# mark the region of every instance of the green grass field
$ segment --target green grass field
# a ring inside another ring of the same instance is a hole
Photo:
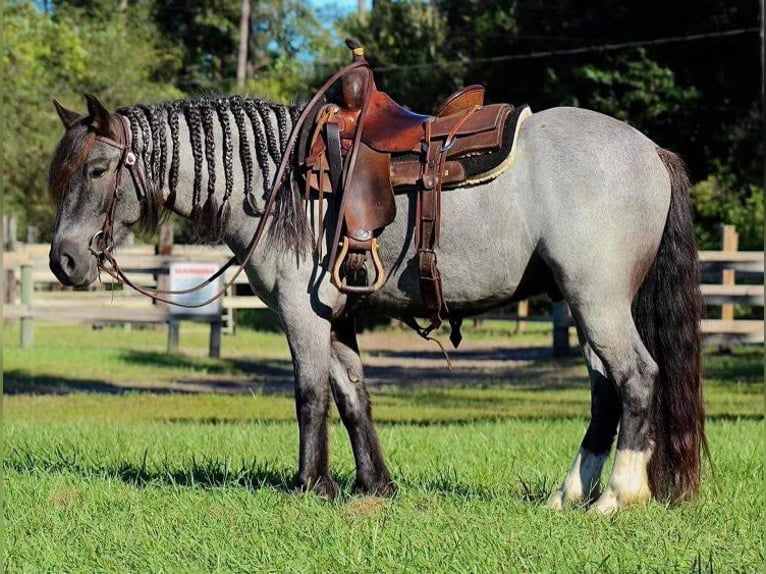
[[[737,349],[735,355],[705,356],[709,440],[714,467],[707,465],[701,500],[668,509],[657,502],[606,518],[574,509],[554,514],[541,505],[561,480],[585,430],[589,396],[579,360],[555,363],[543,357],[515,370],[513,375],[458,378],[458,384],[386,386],[373,390],[374,411],[386,456],[401,491],[393,500],[348,495],[354,480],[353,461],[343,427],[331,424],[333,473],[346,494],[335,504],[291,492],[297,461],[297,429],[290,395],[261,392],[251,381],[289,378],[289,361],[282,336],[243,331],[224,340],[224,360],[204,358],[205,332],[194,326],[182,331],[182,357],[165,356],[163,331],[38,326],[35,349],[21,351],[14,328],[4,330],[4,571],[11,572],[755,572],[763,570],[763,367],[761,350]],[[219,393],[170,393],[180,381],[204,382]],[[545,334],[535,332],[513,338],[521,346],[547,345]],[[466,335],[490,343],[504,333],[479,329]],[[413,334],[396,332],[391,337],[414,338]]]

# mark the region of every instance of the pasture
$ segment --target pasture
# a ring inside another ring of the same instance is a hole
[[[709,442],[714,465],[706,464],[701,500],[667,509],[657,502],[606,518],[571,509],[556,513],[544,509],[543,502],[564,476],[584,432],[589,402],[585,370],[579,358],[554,362],[549,357],[549,333],[511,335],[512,325],[494,322],[467,329],[463,350],[453,353],[454,369],[448,372],[438,349],[409,332],[393,330],[364,334],[361,338],[382,445],[400,489],[394,500],[351,496],[354,463],[345,433],[335,416],[331,429],[333,473],[345,493],[335,504],[291,491],[297,456],[297,429],[291,392],[291,366],[283,336],[242,330],[224,340],[222,361],[207,359],[205,328],[182,325],[180,357],[164,354],[164,331],[39,325],[34,350],[21,351],[15,327],[4,329],[4,571],[11,572],[754,572],[763,568],[763,365],[761,348],[735,348],[733,355],[706,354],[704,363]]]

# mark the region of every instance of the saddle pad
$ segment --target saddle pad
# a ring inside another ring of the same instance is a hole
[[[509,168],[513,161],[513,155],[520,125],[532,113],[528,105],[523,105],[513,109],[506,120],[501,147],[494,151],[482,152],[474,155],[456,158],[450,161],[460,163],[465,174],[465,180],[453,183],[446,179],[444,185],[445,189],[480,183],[493,179]],[[418,161],[418,155],[411,153],[392,156],[392,163]]]

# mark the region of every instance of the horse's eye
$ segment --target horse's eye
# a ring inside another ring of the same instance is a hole
[[[105,167],[96,167],[90,170],[90,176],[92,179],[96,179],[101,177],[107,172],[107,168]]]

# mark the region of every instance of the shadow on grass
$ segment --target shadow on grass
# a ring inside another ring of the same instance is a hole
[[[474,350],[453,350],[449,351],[450,356],[457,361],[480,361],[495,360],[500,361],[504,360],[511,361],[530,361],[553,360],[551,347],[523,347],[517,348],[497,347]],[[374,349],[365,350],[372,357],[379,357],[409,359],[441,360],[445,357],[440,350],[436,349],[432,351],[414,350],[410,351],[404,350]],[[555,360],[567,363],[572,357]]]
[[[514,498],[533,505],[541,505],[545,503],[556,486],[555,480],[545,476],[537,476],[533,478],[518,477],[516,481],[494,486],[467,482],[460,479],[453,468],[430,475],[422,474],[403,480],[402,483],[409,488],[427,493],[463,499],[470,499],[488,502],[493,500]]]
[[[296,482],[294,469],[285,467],[278,468],[267,462],[251,461],[233,465],[227,459],[209,458],[198,460],[194,457],[184,463],[167,463],[147,462],[145,455],[141,461],[102,465],[84,461],[78,453],[56,450],[44,457],[12,447],[4,460],[4,470],[22,473],[78,475],[90,479],[94,478],[119,481],[140,489],[159,486],[207,490],[223,488],[239,488],[256,491],[266,488],[290,494],[300,494]],[[454,471],[447,470],[431,476],[422,474],[399,480],[400,484],[412,490],[447,497],[488,501],[504,498],[517,498],[531,504],[539,504],[545,501],[552,490],[553,482],[544,477],[529,481],[519,478],[515,488],[511,485],[495,487],[462,481]],[[332,474],[341,491],[340,503],[353,491],[354,472]]]
[[[225,459],[207,458],[198,461],[194,456],[186,463],[148,463],[145,455],[142,461],[134,462],[123,462],[113,465],[101,465],[82,460],[78,453],[58,450],[44,457],[18,449],[11,449],[4,459],[4,469],[18,472],[74,474],[89,478],[101,478],[109,480],[119,480],[129,485],[141,488],[158,485],[163,486],[209,489],[215,488],[238,487],[254,490],[269,488],[286,491],[294,490],[294,471],[286,468],[275,468],[271,464],[253,461],[235,466]]]
[[[62,395],[74,393],[85,393],[122,394],[134,392],[142,392],[158,394],[168,394],[176,392],[184,392],[163,388],[154,388],[145,386],[127,385],[117,385],[109,382],[92,379],[78,379],[46,375],[32,375],[23,370],[18,369],[3,372],[3,393],[9,395],[29,394],[34,395]]]

